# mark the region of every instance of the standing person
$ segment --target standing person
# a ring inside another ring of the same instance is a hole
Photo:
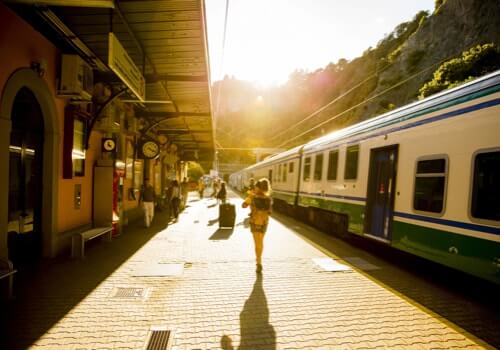
[[[177,180],[172,181],[172,189],[171,198],[170,203],[171,201],[172,212],[174,216],[175,221],[179,220],[178,219],[179,212],[180,198],[180,188],[179,184]]]
[[[220,200],[222,204],[225,204],[226,200],[227,193],[226,189],[226,185],[225,182],[222,182],[221,185],[221,187],[218,193],[217,194],[217,201],[219,201]]]
[[[201,199],[203,199],[204,192],[205,188],[205,184],[204,181],[202,177],[201,176],[198,182],[198,190],[200,198]]]
[[[218,179],[214,179],[212,183],[213,191],[210,197],[217,198],[217,194],[219,190],[219,181]]]
[[[262,263],[263,241],[267,228],[271,211],[271,196],[270,198],[271,187],[268,179],[264,178],[258,181],[255,185],[254,191],[246,198],[242,205],[243,209],[250,206],[251,210],[250,225],[251,231],[254,239],[256,259],[256,270],[259,274],[262,270]]]
[[[183,210],[186,206],[188,194],[188,180],[185,176],[184,178],[180,185],[181,191],[181,200],[182,208]]]
[[[148,178],[147,177],[144,181],[143,189],[140,198],[140,202],[142,201],[143,205],[144,215],[144,219],[145,227],[149,227],[153,219],[154,213],[155,191]]]

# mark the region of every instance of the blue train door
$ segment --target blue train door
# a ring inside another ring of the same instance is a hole
[[[387,147],[371,150],[368,183],[366,212],[365,212],[364,233],[375,238],[389,242],[391,239],[392,220],[394,207],[397,159],[398,151],[398,145],[393,145]]]

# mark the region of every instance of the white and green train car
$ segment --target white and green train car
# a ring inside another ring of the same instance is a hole
[[[487,76],[344,129],[339,130],[301,146],[271,157],[231,176],[230,184],[240,189],[245,185],[243,179],[237,185],[233,179],[269,177],[272,181],[274,202],[277,207],[302,218],[318,227],[342,235],[353,234],[380,241],[393,247],[463,271],[500,284],[500,70]]]

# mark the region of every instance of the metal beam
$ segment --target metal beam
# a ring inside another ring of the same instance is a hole
[[[208,78],[207,75],[196,75],[192,76],[188,75],[179,75],[159,74],[147,74],[145,75],[146,83],[155,83],[159,81],[169,81],[192,82],[208,82]]]
[[[138,111],[136,114],[137,117],[156,118],[163,118],[165,119],[181,117],[210,117],[212,113],[202,112],[156,112]]]
[[[78,7],[99,8],[114,8],[114,0],[41,0],[5,0],[4,2],[8,3],[12,3],[32,5],[53,6]]]
[[[210,130],[183,130],[181,129],[177,130],[173,129],[169,130],[158,129],[157,132],[159,134],[170,135],[168,134],[175,135],[191,134],[193,133],[197,134],[204,133],[212,133],[212,131]]]

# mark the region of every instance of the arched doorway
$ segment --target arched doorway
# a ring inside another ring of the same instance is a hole
[[[41,161],[39,181],[44,183],[36,193],[39,197],[30,199],[41,202],[39,206],[41,220],[34,222],[35,226],[41,226],[38,238],[41,242],[43,257],[53,257],[57,252],[58,244],[57,223],[58,201],[59,162],[60,140],[58,115],[54,97],[46,81],[34,71],[28,68],[22,68],[17,70],[12,74],[4,85],[0,100],[0,168],[4,171],[0,171],[0,259],[6,259],[11,255],[8,248],[8,241],[10,204],[11,174],[10,170],[11,160],[11,131],[24,128],[16,114],[23,113],[16,100],[37,100],[38,110],[31,104],[36,113],[40,113],[43,119],[33,123],[42,127],[36,134],[39,138],[28,142],[42,145],[36,147],[39,151],[36,161]]]
[[[43,144],[44,126],[43,115],[39,104],[32,91],[23,86],[15,96],[11,116],[11,129],[9,151],[9,187],[8,210],[8,239],[9,259],[17,265],[35,261],[42,255],[42,198],[43,170]]]

